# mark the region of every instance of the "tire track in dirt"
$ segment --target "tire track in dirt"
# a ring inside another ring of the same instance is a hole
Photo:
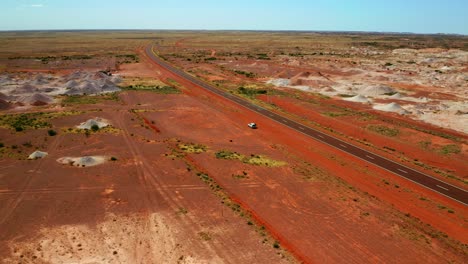
[[[28,171],[24,184],[19,189],[21,190],[16,193],[17,196],[11,201],[7,204],[3,206],[0,212],[0,226],[4,224],[17,208],[23,200],[31,186],[35,176],[34,173],[40,169],[45,161],[44,159],[39,159],[35,161],[37,163],[32,170]],[[57,146],[61,143],[63,139],[63,135],[60,134],[55,137],[55,139],[53,142],[48,148],[48,150],[52,150],[57,148]],[[0,235],[0,239],[3,237]]]
[[[135,164],[140,172],[139,180],[144,187],[148,201],[157,202],[150,194],[147,190],[158,190],[161,197],[174,212],[183,207],[180,202],[173,198],[173,193],[168,191],[165,185],[153,171],[153,169],[148,165],[149,163],[139,149],[129,134],[128,129],[124,122],[127,112],[121,112],[117,121],[119,128],[123,130],[125,143],[137,162]],[[205,243],[205,249],[209,251],[212,256],[217,256],[225,260],[236,259],[235,255],[230,251],[224,250],[220,246],[221,243]],[[184,229],[185,230],[194,230],[194,227],[200,227],[196,220],[188,214],[183,217],[175,218]],[[197,237],[199,234],[193,234],[192,237]],[[130,96],[127,92],[125,95]],[[216,223],[210,222],[214,225]],[[210,245],[207,248],[206,245]]]

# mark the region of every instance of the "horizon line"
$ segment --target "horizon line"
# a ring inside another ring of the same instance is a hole
[[[64,32],[105,31],[207,31],[230,32],[280,32],[288,33],[286,32],[307,33],[343,33],[366,34],[370,34],[409,35],[427,35],[450,36],[461,36],[466,37],[468,35],[461,33],[426,33],[412,32],[384,31],[346,30],[285,30],[263,29],[14,29],[10,30],[0,30],[1,33],[6,32]]]

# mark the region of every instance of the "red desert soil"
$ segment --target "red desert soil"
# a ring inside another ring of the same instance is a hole
[[[44,130],[27,130],[21,134],[0,128],[0,135],[6,146],[19,145],[28,140],[35,146],[42,146],[50,155],[41,160],[29,161],[12,158],[0,159],[0,211],[0,253],[8,263],[23,262],[144,262],[221,263],[279,263],[287,261],[262,234],[263,230],[252,223],[236,206],[224,206],[218,192],[201,180],[201,176],[208,175],[234,200],[253,215],[255,222],[266,227],[282,246],[307,263],[340,262],[352,263],[373,262],[410,262],[439,263],[444,261],[465,262],[466,254],[457,244],[452,248],[442,235],[424,224],[427,223],[466,244],[466,207],[349,156],[198,88],[160,68],[151,75],[164,81],[169,77],[184,86],[183,94],[167,95],[148,92],[122,92],[122,103],[110,102],[78,107],[86,113],[57,118],[51,121],[60,134],[49,138]],[[56,158],[82,155],[110,155],[118,158],[101,166],[81,168],[58,164]],[[84,133],[68,133],[67,129],[96,116],[108,119],[117,130],[113,132],[96,132],[87,137]],[[287,162],[285,166],[272,167],[248,164],[236,159],[217,159],[216,153],[222,150],[237,152],[247,157],[266,156],[273,160]],[[430,197],[430,203],[444,204],[455,210],[454,215],[425,205],[420,196]],[[179,144],[199,144],[207,147],[200,153],[185,153]],[[141,65],[149,65],[150,70],[159,68],[141,54]],[[249,129],[246,124],[253,121],[259,124],[259,130]],[[131,66],[126,70],[140,72]],[[412,217],[401,212],[410,212]],[[149,72],[139,73],[143,77]],[[429,235],[421,230],[433,232]]]
[[[171,118],[157,127],[168,129],[172,124],[174,130],[180,130],[179,135],[183,136],[186,131],[194,131],[189,135],[185,135],[188,141],[211,145],[214,141],[233,140],[234,145],[227,143],[223,147],[248,155],[259,152],[265,154],[278,148],[288,157],[299,157],[331,174],[335,179],[342,178],[357,188],[374,196],[380,205],[371,206],[369,200],[363,203],[377,211],[376,219],[371,220],[366,232],[387,230],[394,230],[398,225],[387,223],[390,227],[378,226],[382,222],[388,221],[394,213],[391,204],[403,212],[408,212],[433,226],[466,243],[464,220],[467,212],[465,207],[455,202],[379,169],[308,139],[273,122],[199,89],[162,69],[163,78],[171,78],[190,88],[184,92],[190,95],[198,97],[208,105],[226,114],[241,128],[250,121],[258,121],[262,127],[256,137],[251,130],[247,132],[253,139],[239,142],[239,132],[228,133],[230,127],[216,114],[198,114],[199,118],[208,118],[204,121],[196,121],[196,113],[186,114]],[[392,254],[415,247],[403,243],[401,248],[390,250],[392,246],[381,244],[388,242],[389,237],[375,237],[375,241],[369,233],[362,237],[354,232],[365,232],[355,228],[364,222],[358,213],[353,217],[338,214],[351,209],[349,193],[340,199],[346,202],[342,204],[335,202],[339,195],[333,187],[331,193],[317,195],[317,192],[323,191],[323,187],[313,181],[309,183],[312,187],[308,189],[307,181],[288,176],[284,169],[257,169],[264,173],[254,172],[253,178],[260,180],[260,186],[265,190],[252,192],[241,187],[235,188],[232,175],[241,170],[242,163],[238,164],[220,166],[204,154],[195,156],[195,162],[202,167],[220,183],[240,202],[258,216],[259,220],[271,227],[271,231],[283,240],[288,247],[309,261],[333,258],[323,245],[325,240],[337,247],[336,236],[342,233],[343,243],[347,239],[354,240],[357,247],[362,248],[362,252],[351,250],[361,258],[366,254],[370,254],[377,258],[387,259],[386,252]],[[445,211],[424,206],[420,196],[430,197],[433,202],[449,205],[457,210],[457,216],[449,214]],[[318,210],[310,215],[329,215],[322,218],[323,225],[308,220],[311,216],[304,212]],[[160,122],[164,122],[160,112],[145,114]],[[382,179],[388,179],[402,187],[396,188],[382,183]],[[328,232],[311,229],[307,230],[311,225],[325,229],[326,223],[330,224]],[[224,130],[225,138],[220,136],[215,129],[221,123]],[[318,252],[310,252],[310,248],[322,248],[325,255],[317,256]],[[309,195],[316,195],[320,202],[311,203]],[[318,242],[312,242],[310,238],[316,236],[316,232],[320,232]],[[204,127],[215,130],[211,131],[197,132]],[[275,192],[280,202],[274,204]],[[285,215],[295,215],[284,220]],[[345,255],[340,253],[337,260]],[[334,202],[326,203],[327,198]],[[181,120],[175,124],[172,120]],[[260,138],[267,142],[258,142]],[[409,254],[409,259],[416,256]],[[185,104],[182,109],[188,110]],[[281,130],[285,133],[274,133]],[[304,191],[303,195],[295,194]],[[400,246],[391,243],[395,248]],[[221,161],[224,163],[236,161]],[[327,212],[320,212],[321,208]]]
[[[86,262],[115,263],[158,262],[162,260],[173,263],[221,263],[225,262],[252,263],[260,259],[274,263],[287,261],[271,245],[262,243],[263,239],[252,226],[247,225],[247,220],[220,203],[219,198],[213,194],[208,185],[204,184],[193,171],[189,171],[184,160],[167,157],[171,152],[171,139],[178,135],[165,136],[157,135],[151,130],[146,128],[137,115],[128,110],[137,106],[131,94],[123,94],[125,105],[110,103],[98,105],[103,111],[91,111],[96,105],[79,107],[87,113],[57,118],[52,121],[55,128],[61,132],[55,137],[47,137],[45,130],[32,130],[12,136],[10,130],[0,129],[0,135],[6,146],[19,145],[29,139],[34,146],[43,145],[49,156],[40,160],[31,161],[6,158],[0,160],[0,217],[0,253],[5,263],[30,262],[44,262],[59,263],[68,262],[81,263]],[[118,132],[100,132],[87,136],[83,133],[66,133],[67,129],[97,115],[108,119]],[[105,155],[114,156],[118,159],[97,167],[81,168],[56,163],[56,159],[65,156],[76,156]],[[172,97],[147,94],[140,103],[175,101],[184,104],[188,98],[181,96]]]
[[[389,205],[350,189],[348,185],[336,180],[336,176],[347,173],[355,177],[360,175],[359,168],[337,166],[335,161],[331,160],[318,150],[308,156],[296,156],[298,149],[305,152],[320,148],[319,144],[315,144],[299,136],[292,139],[285,134],[281,135],[273,132],[281,129],[280,125],[262,120],[259,130],[249,130],[245,124],[249,121],[262,119],[232,105],[218,105],[212,106],[206,101],[199,102],[188,99],[155,101],[154,111],[149,111],[141,114],[149,120],[154,120],[161,131],[161,135],[174,136],[182,141],[206,145],[209,151],[201,154],[192,154],[188,162],[214,178],[232,197],[255,215],[258,221],[268,227],[281,243],[307,262],[325,261],[342,262],[359,262],[363,259],[382,261],[391,259],[396,253],[411,262],[420,260],[422,254],[431,262],[437,262],[437,249],[431,253],[426,252],[424,243],[415,243],[405,236],[413,236],[400,226],[402,220]],[[248,165],[236,160],[217,160],[214,154],[221,150],[231,150],[245,155],[256,154],[266,155],[274,159],[286,161],[291,167],[274,168]],[[306,178],[298,172],[302,169],[315,169],[311,179]],[[139,95],[133,103],[145,101],[148,95]],[[233,176],[247,172],[247,178],[239,179]],[[313,166],[306,166],[302,161],[305,157]],[[428,243],[436,247],[437,242],[429,238]]]

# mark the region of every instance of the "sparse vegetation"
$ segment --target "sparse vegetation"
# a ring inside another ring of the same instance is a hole
[[[179,94],[180,90],[172,86],[168,86],[166,85],[162,86],[158,85],[154,86],[142,85],[128,85],[130,86],[120,87],[123,90],[143,91],[149,91],[162,94]]]
[[[243,87],[239,87],[237,90],[238,93],[244,95],[251,97],[252,97],[259,94],[267,94],[268,91],[263,89],[255,89]]]
[[[258,55],[257,53],[257,59],[262,60],[271,60],[271,59],[268,55],[263,53],[259,53]]]
[[[333,117],[349,116],[350,114],[351,113],[343,112],[323,112],[322,114],[326,116]]]
[[[182,207],[180,207],[178,211],[176,213],[179,215],[185,215],[189,212],[188,211],[186,208]]]
[[[25,142],[22,144],[24,147],[30,148],[33,147],[32,143],[29,141]]]
[[[417,143],[419,144],[418,145],[423,149],[427,150],[432,143],[431,141],[421,141]]]
[[[199,232],[199,234],[202,240],[207,241],[211,240],[211,235],[209,233],[205,232]]]
[[[243,71],[241,70],[234,70],[234,72],[238,73],[236,74],[244,75],[248,78],[254,78],[256,76],[255,73]]]
[[[63,96],[61,101],[62,105],[67,105],[82,104],[95,104],[106,101],[116,101],[120,100],[117,93],[106,93],[108,94],[94,95],[71,95]]]
[[[279,241],[275,241],[273,244],[273,248],[277,249],[281,248],[280,247]]]
[[[48,134],[49,136],[53,136],[57,135],[57,132],[54,130],[48,130]]]
[[[444,146],[440,149],[440,153],[445,154],[443,155],[457,154],[461,152],[461,147],[459,145],[451,144],[450,145],[446,145]]]
[[[120,63],[136,63],[140,61],[138,55],[134,54],[119,54],[121,55],[116,55],[116,57],[124,60]]]
[[[197,154],[202,153],[207,151],[207,147],[206,146],[201,144],[185,143],[182,143],[178,144],[179,149],[187,153],[193,153]]]
[[[226,150],[222,150],[215,153],[216,158],[221,159],[242,159],[242,155],[236,152],[234,152]]]
[[[396,128],[391,128],[386,126],[380,125],[368,125],[367,128],[369,130],[385,136],[394,137],[398,135],[399,135],[400,131]]]
[[[23,114],[9,114],[0,116],[0,126],[7,127],[14,129],[18,132],[25,130],[29,128],[33,129],[37,129],[51,127],[51,124],[44,120],[47,117],[42,113],[27,113]]]
[[[253,154],[249,156],[247,156],[240,154],[239,153],[226,150],[225,150],[220,151],[215,153],[216,158],[221,159],[235,160],[239,160],[243,162],[244,163],[258,166],[277,167],[286,165],[286,162],[274,160],[266,156],[262,155],[255,155]]]
[[[245,179],[249,178],[246,172],[242,173],[244,174],[234,174],[231,176],[235,179]]]

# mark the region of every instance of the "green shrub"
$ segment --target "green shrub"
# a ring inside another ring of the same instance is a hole
[[[368,129],[379,134],[386,136],[393,137],[397,136],[400,132],[398,129],[394,128],[387,127],[382,125],[370,125],[366,127]]]
[[[223,151],[216,152],[215,155],[217,159],[241,159],[242,157],[242,155],[236,152],[229,151],[227,150],[221,150]]]
[[[54,130],[48,130],[48,134],[49,136],[53,136],[57,135],[57,132]]]
[[[261,89],[254,89],[242,87],[239,87],[238,89],[238,93],[241,94],[243,94],[249,96],[253,96],[259,94],[267,94],[267,90]]]
[[[457,145],[453,144],[449,144],[451,145],[446,145],[441,148],[440,152],[445,155],[453,154],[457,154],[461,152],[461,147]]]
[[[96,124],[95,124],[91,126],[91,130],[95,132],[99,130],[99,126]]]
[[[255,73],[243,71],[241,70],[234,70],[234,72],[236,72],[238,74],[244,75],[249,78],[253,78],[255,77]]]
[[[275,241],[273,245],[273,246],[275,249],[279,249],[280,247],[280,245],[278,241]]]

